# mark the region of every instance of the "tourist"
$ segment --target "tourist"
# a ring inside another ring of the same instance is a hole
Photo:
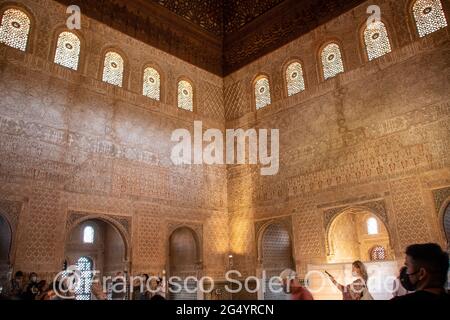
[[[33,272],[32,272],[29,277],[29,282],[25,289],[23,296],[23,299],[26,300],[35,300],[36,297],[39,292],[38,285],[38,277],[37,273]]]
[[[411,292],[405,289],[401,283],[401,277],[404,272],[406,272],[407,268],[406,266],[403,266],[400,270],[398,277],[394,280],[393,285],[393,290],[392,294],[394,298],[396,297],[400,297],[408,294],[411,293]]]
[[[400,297],[396,297],[391,300],[395,301],[435,300],[440,300],[449,301],[449,295],[445,288],[447,281],[449,265],[449,257],[448,253],[444,252],[439,245],[430,243],[428,244],[417,244],[409,246],[406,250],[405,264],[406,268],[403,269],[400,277],[401,283],[406,290],[415,292]]]
[[[165,284],[162,278],[159,277],[157,281],[156,282],[156,289],[154,294],[153,295],[152,300],[166,300],[166,295]]]
[[[161,279],[156,277],[152,277],[152,278],[150,281],[150,300],[165,300],[163,293],[163,289],[161,283]]]
[[[104,292],[102,283],[101,282],[99,277],[95,277],[92,282],[91,293],[91,300],[107,300],[107,294]]]
[[[133,277],[133,283],[132,300],[141,300],[141,296],[144,291],[144,286],[145,284],[143,275],[139,275],[135,277]]]
[[[297,278],[297,275],[295,271],[291,269],[286,269],[279,275],[282,281],[283,287],[285,292],[290,294],[290,300],[314,300],[312,295],[306,288],[302,286]]]
[[[61,284],[60,283],[59,281],[55,281],[49,285],[46,291],[42,294],[41,299],[42,300],[62,300],[62,294],[59,289]]]
[[[14,280],[13,278],[10,283],[9,294],[8,292],[9,297],[13,300],[19,300],[23,299],[24,287],[24,275],[22,271],[17,271],[15,274]]]
[[[148,274],[143,274],[142,277],[143,285],[140,287],[142,288],[139,296],[139,300],[150,300],[152,296],[152,294],[149,289],[150,289],[150,285],[151,285],[149,280],[150,278]]]
[[[341,291],[343,296],[343,300],[374,300],[368,289],[367,282],[368,284],[368,274],[365,265],[360,261],[356,261],[352,263],[352,276],[357,279],[350,284],[345,286],[341,284],[339,284],[333,276],[327,272],[326,273],[330,278],[334,285]]]
[[[126,280],[122,272],[117,272],[115,277],[113,278],[111,299],[114,300],[125,300],[126,294]]]
[[[46,286],[47,282],[44,280],[40,280],[42,281],[39,281],[37,286],[38,292],[35,297],[35,300],[43,300],[44,296],[45,296],[47,289],[46,291]]]

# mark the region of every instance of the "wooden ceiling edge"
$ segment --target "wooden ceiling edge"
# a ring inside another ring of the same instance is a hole
[[[237,64],[228,66],[224,57],[223,63],[223,76],[227,77],[251,64],[280,49],[292,42],[311,32],[325,24],[328,23],[353,10],[368,1],[366,0],[352,0],[356,3],[350,5],[346,9],[332,17],[318,19],[318,25],[311,27],[306,31],[298,31],[290,36],[281,39],[272,45],[264,47],[251,57]],[[266,19],[269,16],[276,16],[285,14],[285,10],[290,10],[285,6],[281,6],[292,2],[296,3],[296,0],[287,0],[274,8],[279,10],[275,12],[270,11],[254,20],[248,24],[242,29],[240,30],[243,34],[246,31],[251,31],[246,34],[233,41],[228,43],[224,40],[224,55],[226,54],[228,48],[233,48],[233,44],[236,44],[237,41],[241,42],[246,39],[251,38],[256,30],[255,25],[262,22],[258,20]],[[252,29],[254,30],[247,30]]]
[[[167,8],[151,1],[135,0],[137,2],[118,0],[115,4],[125,6],[131,14],[143,13],[158,23],[174,30],[197,44],[194,51],[187,56],[182,51],[170,46],[165,47],[150,36],[142,37],[122,27],[113,26],[108,23],[108,17],[97,18],[95,13],[81,12],[86,16],[124,34],[144,43],[209,73],[224,78],[238,71],[294,41],[304,35],[350,11],[368,0],[356,0],[345,9],[331,17],[318,19],[319,23],[314,26],[308,26],[306,31],[299,29],[293,31],[292,35],[281,38],[268,46],[259,48],[253,55],[234,64],[228,65],[226,59],[227,52],[235,46],[244,43],[245,47],[245,39],[250,39],[260,30],[259,26],[268,19],[273,21],[281,17],[295,5],[300,6],[298,0],[289,0],[282,2],[266,12],[260,15],[237,31],[222,38],[171,11]],[[202,60],[200,52],[197,48],[204,41],[213,57],[223,57],[215,63],[211,61]],[[83,0],[54,0],[64,5],[81,4]]]
[[[143,0],[137,0],[133,1],[128,1],[127,4],[131,6],[137,10],[143,9],[136,6],[140,4],[147,10],[148,10],[149,14],[154,12],[153,9],[160,12],[161,16],[157,18],[163,22],[169,22],[174,24],[181,28],[186,28],[193,33],[201,36],[209,40],[213,43],[218,44],[221,48],[223,45],[223,38],[199,26],[193,22],[171,11],[167,8],[159,4],[155,3],[151,1]]]
[[[302,0],[283,0],[283,1],[270,8],[270,9],[258,15],[252,19],[231,32],[225,32],[225,26],[223,34],[224,38],[230,35],[236,35],[246,29],[244,28],[255,21],[255,20],[262,19],[261,17],[266,15],[271,12],[275,10],[279,7],[283,6],[287,3],[292,2],[296,3]]]
[[[96,17],[96,14],[88,12],[90,10],[84,10],[81,14],[107,26],[112,29],[143,43],[155,48],[200,69],[217,76],[223,77],[223,59],[216,64],[210,63],[199,63],[195,61],[195,57],[198,56],[199,49],[190,55],[192,59],[183,55],[183,52],[179,53],[175,48],[165,47],[156,42],[158,41],[149,36],[145,39],[135,34],[125,27],[117,27],[107,22],[109,17]],[[193,41],[198,42],[199,46],[203,43],[207,45],[209,50],[212,51],[214,56],[219,56],[223,57],[223,51],[222,42],[205,31],[201,30],[191,22],[184,19],[182,21],[179,16],[171,12],[167,9],[158,5],[156,11],[164,13],[164,16],[157,16],[153,13],[152,19],[169,28],[174,24],[178,25],[174,29]],[[83,0],[53,0],[63,5],[79,5],[83,9]],[[136,11],[143,12],[138,8],[134,7],[129,4],[123,4],[132,14],[136,14]],[[115,5],[119,5],[116,1]],[[196,33],[193,34],[192,30]]]
[[[299,1],[297,0],[287,0],[280,3],[268,11],[260,15],[254,19],[237,30],[232,32],[233,33],[224,34],[223,42],[225,47],[227,43],[232,43],[237,40],[241,40],[243,38],[250,37],[257,27],[267,20],[278,16],[285,13],[286,11],[291,9],[293,5],[297,6]]]

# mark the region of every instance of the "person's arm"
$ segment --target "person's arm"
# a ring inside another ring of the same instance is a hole
[[[332,282],[337,288],[339,290],[342,292],[344,292],[345,288],[344,286],[338,283],[334,277],[330,275],[330,279]]]

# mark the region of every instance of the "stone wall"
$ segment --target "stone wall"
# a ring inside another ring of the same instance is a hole
[[[167,248],[171,225],[175,222],[181,224],[200,223],[204,242],[202,262],[203,272],[210,274],[223,274],[228,248],[227,184],[225,166],[174,166],[170,159],[172,130],[183,128],[193,131],[193,120],[202,120],[205,130],[209,127],[222,129],[224,125],[224,111],[222,91],[222,79],[122,34],[83,16],[81,29],[82,51],[79,71],[72,71],[52,63],[56,39],[68,16],[65,7],[51,0],[21,0],[14,4],[30,13],[32,20],[30,43],[25,53],[0,44],[0,189],[1,211],[16,217],[14,269],[26,272],[37,271],[43,278],[48,277],[61,269],[64,256],[64,245],[68,230],[79,221],[93,218],[112,223],[121,230],[127,241],[127,264],[132,273],[146,273],[161,274],[168,262]],[[126,69],[123,89],[101,82],[102,57],[107,47],[124,53]],[[161,103],[142,96],[142,71],[147,64],[158,67],[162,77],[162,92]],[[188,77],[194,85],[195,103],[194,113],[178,109],[176,104],[177,80],[182,77]],[[1,0],[0,9],[12,2]]]
[[[298,271],[305,273],[307,264],[327,263],[327,239],[331,217],[345,209],[358,208],[382,217],[390,235],[394,259],[401,260],[406,246],[412,243],[434,241],[446,247],[442,224],[441,207],[449,196],[445,191],[450,184],[450,120],[450,32],[448,27],[422,38],[418,36],[409,9],[410,1],[378,0],[363,4],[315,30],[234,73],[224,79],[225,114],[228,128],[255,128],[280,129],[280,171],[276,177],[261,177],[257,167],[230,166],[228,172],[228,202],[231,219],[230,232],[231,248],[239,253],[240,260],[235,262],[251,273],[255,272],[252,262],[256,247],[253,226],[258,221],[273,216],[292,216],[295,256]],[[379,5],[391,39],[392,53],[370,62],[366,57],[360,34],[368,17],[366,10],[369,4]],[[340,44],[343,55],[345,72],[332,79],[324,81],[319,64],[319,53],[324,44],[333,40]],[[288,63],[294,59],[302,61],[307,90],[288,98],[283,73]],[[255,112],[253,81],[260,73],[269,77],[271,88],[272,105]],[[448,20],[450,10],[447,2],[443,1]]]
[[[190,227],[200,239],[203,273],[220,279],[228,266],[228,253],[233,253],[233,266],[245,275],[255,274],[258,267],[258,227],[275,218],[289,221],[297,270],[304,274],[308,264],[325,264],[329,253],[327,238],[330,225],[337,214],[357,208],[376,215],[385,225],[390,237],[393,259],[401,259],[405,246],[415,242],[435,241],[445,246],[442,208],[450,195],[450,120],[450,30],[446,28],[420,39],[408,12],[409,0],[377,0],[369,4],[379,4],[392,41],[392,53],[369,63],[365,57],[359,32],[367,18],[367,2],[223,79],[206,72],[85,17],[82,26],[82,54],[79,72],[71,71],[52,63],[52,56],[57,34],[66,20],[65,8],[50,0],[19,0],[33,16],[32,36],[26,54],[0,44],[0,209],[10,222],[14,234],[12,259],[16,270],[37,271],[44,277],[60,270],[64,255],[64,241],[71,226],[87,219],[99,219],[114,224],[126,241],[128,263],[132,273],[159,273],[168,266],[169,236],[179,227]],[[193,120],[202,120],[205,128],[280,128],[280,170],[277,176],[261,176],[258,166],[175,166],[170,162],[171,132],[179,127],[193,130]],[[339,41],[343,53],[345,73],[323,82],[318,64],[319,49],[329,40]],[[124,53],[126,68],[124,88],[117,88],[101,82],[102,55],[108,47]],[[307,90],[292,97],[286,97],[282,69],[294,58],[302,60]],[[162,74],[162,100],[158,103],[141,95],[142,71],[146,64],[156,65]],[[261,73],[269,75],[273,104],[255,112],[252,82]],[[195,105],[193,113],[177,109],[176,84],[181,77],[188,77],[194,85]],[[448,2],[444,2],[446,13],[450,12]],[[11,2],[0,0],[1,7]]]

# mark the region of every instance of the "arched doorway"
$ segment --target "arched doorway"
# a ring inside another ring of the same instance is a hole
[[[169,263],[170,277],[178,277],[182,280],[177,283],[181,288],[180,292],[171,292],[176,288],[172,285],[169,296],[170,300],[197,300],[197,293],[195,289],[197,285],[196,281],[193,279],[198,277],[199,251],[199,244],[195,232],[191,229],[187,227],[180,227],[171,234],[169,241]],[[189,282],[185,280],[189,278]]]
[[[327,263],[319,265],[308,265],[308,272],[312,272],[308,279],[310,287],[316,300],[342,300],[342,294],[324,274],[324,269],[331,274],[342,284],[349,284],[355,280],[352,274],[352,262],[358,260],[363,262],[367,270],[369,278],[368,288],[375,300],[388,300],[392,298],[391,289],[398,273],[398,266],[391,244],[391,232],[383,217],[363,207],[352,207],[342,211],[332,218],[326,227],[326,235]]]
[[[91,283],[93,275],[92,271],[96,271],[99,277],[114,277],[119,271],[122,272],[126,270],[126,244],[121,234],[116,227],[109,222],[99,219],[92,219],[83,221],[72,228],[66,241],[65,248],[65,264],[68,266],[77,266],[81,273],[81,280],[80,285],[76,293],[79,300],[90,300],[90,295]]]
[[[368,211],[355,209],[351,209],[343,212],[334,219],[328,231],[328,239],[329,249],[328,262],[333,263],[349,263],[358,260],[366,262],[375,261],[386,261],[395,259],[391,248],[389,231],[383,221],[376,215]]]
[[[450,204],[449,204],[446,209],[444,213],[444,229],[447,242],[447,249],[450,254]]]
[[[280,223],[274,223],[267,226],[262,232],[260,239],[260,255],[262,270],[265,271],[266,279],[265,291],[263,296],[265,300],[288,300],[290,295],[280,292],[281,286],[273,286],[274,291],[270,290],[269,283],[271,277],[279,276],[281,272],[287,268],[295,269],[295,265],[293,261],[291,236],[287,227]]]
[[[450,204],[449,204],[446,209],[444,213],[444,230],[446,238],[447,244],[447,251],[450,255]],[[450,269],[448,272],[448,279],[450,279]],[[450,287],[450,282],[449,285]]]
[[[8,274],[10,267],[10,257],[12,241],[12,232],[11,227],[8,221],[0,213],[0,285],[5,286],[8,278]]]

